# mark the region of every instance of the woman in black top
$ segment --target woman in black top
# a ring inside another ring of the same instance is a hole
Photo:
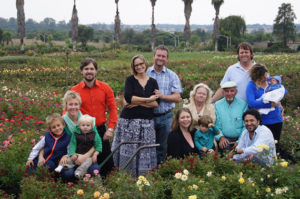
[[[194,135],[195,131],[193,130],[192,132],[192,115],[189,109],[187,108],[180,108],[177,112],[174,119],[173,118],[172,127],[172,132],[169,134],[168,139],[167,155],[172,157],[175,158],[183,158],[188,155],[195,153],[199,153],[194,143]]]
[[[145,58],[141,55],[137,55],[132,58],[131,67],[134,74],[126,78],[124,97],[126,101],[125,106],[120,115],[112,145],[112,150],[114,150],[120,142],[127,141],[141,141],[141,144],[128,144],[122,145],[118,151],[113,156],[115,166],[118,168],[122,167],[139,147],[143,145],[155,144],[155,133],[153,117],[153,109],[158,106],[158,96],[154,94],[154,90],[159,88],[156,80],[146,75],[147,65]],[[156,148],[147,148],[140,151],[127,168],[133,175],[141,175],[155,167],[157,163],[156,158]]]

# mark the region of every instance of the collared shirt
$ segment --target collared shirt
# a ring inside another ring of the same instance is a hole
[[[266,163],[273,164],[274,160],[274,158],[276,155],[275,143],[274,138],[272,133],[267,127],[263,125],[259,125],[256,129],[254,133],[254,136],[250,139],[248,130],[246,128],[243,132],[238,145],[236,148],[241,149],[245,152],[241,154],[237,154],[232,157],[238,161],[238,162],[248,157],[252,154],[254,155],[254,160],[259,162],[260,163]],[[268,152],[266,155],[265,151],[261,152],[259,152],[258,147],[259,149],[259,145],[263,145],[263,144],[267,145],[269,148]]]
[[[164,66],[161,72],[159,72],[159,73],[155,71],[154,65],[150,67],[149,67],[147,71],[148,76],[153,78],[157,81],[159,89],[161,93],[166,95],[170,95],[175,92],[182,93],[182,89],[180,81],[176,73],[175,73],[169,69]],[[164,113],[171,109],[175,108],[175,103],[173,102],[169,102],[164,100],[160,100],[160,103],[158,107],[154,109],[154,113]]]
[[[245,101],[235,97],[232,103],[228,105],[228,103],[225,98],[224,98],[220,100],[215,103],[216,119],[216,124],[215,124],[221,131],[220,135],[216,136],[216,140],[218,140],[223,136],[231,138],[237,138],[239,139],[245,127],[242,117],[243,113],[248,109],[248,105]]]
[[[83,81],[78,84],[74,86],[73,86],[71,90],[78,92],[80,94],[82,102],[80,109],[83,115],[84,114],[88,114],[91,116],[96,118],[96,125],[99,126],[106,123],[106,116],[107,106],[109,110],[109,121],[108,128],[114,128],[117,122],[117,108],[114,96],[113,91],[109,86],[107,83],[102,82],[98,80],[96,80],[94,85],[90,88],[86,86],[84,81]]]
[[[237,89],[238,91],[236,97],[237,97],[247,102],[246,94],[246,90],[248,83],[251,79],[249,75],[249,72],[242,67],[240,63],[241,62],[239,62],[235,64],[230,66],[226,71],[224,76],[220,84],[221,85],[222,85],[226,82],[230,81],[234,81],[237,85]],[[255,64],[254,60],[253,63],[254,64]]]

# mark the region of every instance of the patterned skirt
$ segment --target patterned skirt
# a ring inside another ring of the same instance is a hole
[[[140,146],[146,145],[155,144],[155,136],[154,121],[145,119],[129,119],[119,118],[112,145],[112,151],[117,147],[120,142],[127,141],[141,141],[141,144],[125,144],[120,147],[113,156],[115,167],[119,168],[125,165],[130,158]],[[157,163],[156,154],[156,146],[151,148],[146,148],[141,150],[135,157],[127,167],[127,171],[130,172],[134,175],[138,176],[143,174],[155,167]]]

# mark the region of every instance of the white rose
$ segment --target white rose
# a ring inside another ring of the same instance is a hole
[[[188,176],[186,175],[182,175],[181,178],[182,181],[186,181],[188,178]]]

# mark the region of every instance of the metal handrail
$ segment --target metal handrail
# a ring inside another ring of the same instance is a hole
[[[140,141],[126,141],[119,143],[119,144],[106,158],[99,166],[100,167],[100,171],[101,169],[106,163],[113,155],[121,146],[121,145],[128,144],[139,144],[142,142]]]
[[[125,164],[120,168],[124,170],[125,170],[131,162],[135,156],[136,156],[139,151],[145,148],[150,148],[160,146],[160,144],[153,144],[149,145],[146,145],[140,146],[130,158],[126,163],[127,164]]]

